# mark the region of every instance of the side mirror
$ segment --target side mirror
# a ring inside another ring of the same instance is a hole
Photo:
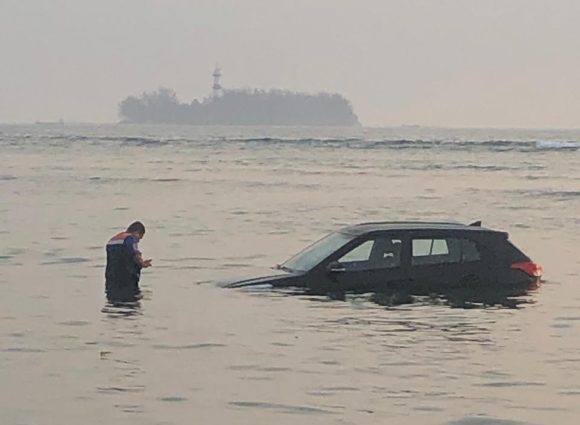
[[[333,261],[327,265],[327,272],[332,273],[342,273],[346,271],[346,269],[344,265],[337,261]]]

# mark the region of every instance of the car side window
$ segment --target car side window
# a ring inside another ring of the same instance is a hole
[[[436,239],[412,239],[412,265],[425,265],[448,264],[478,261],[480,260],[480,255],[475,242],[466,239],[452,238],[440,238]]]
[[[387,236],[380,236],[376,238],[368,240],[357,246],[341,257],[338,261],[345,266],[347,271],[360,271],[387,268],[391,268],[400,267],[401,263],[401,259],[402,243],[401,239]]]
[[[342,263],[351,262],[360,262],[369,261],[370,255],[374,242],[373,240],[367,240],[350,251],[338,260]]]
[[[425,262],[429,262],[434,259],[428,257],[449,256],[450,252],[448,242],[446,239],[412,239],[412,256],[413,260],[423,258]]]
[[[433,240],[431,239],[414,239],[412,242],[412,252],[413,258],[418,257],[429,256],[431,252],[431,247]]]
[[[449,248],[447,242],[447,240],[441,239],[434,239],[432,242],[431,252],[430,255],[449,255]]]

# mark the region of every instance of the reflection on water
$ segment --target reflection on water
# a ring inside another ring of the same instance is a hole
[[[124,317],[128,317],[142,315],[141,304],[141,300],[126,302],[122,301],[108,301],[106,305],[102,308],[101,312],[106,314],[109,318]]]
[[[365,299],[377,305],[387,307],[394,307],[408,305],[443,305],[454,308],[473,309],[501,308],[516,309],[528,305],[535,304],[534,295],[540,287],[540,283],[532,283],[528,285],[516,287],[512,286],[497,286],[470,288],[453,288],[436,291],[411,291],[398,289],[362,294],[354,294],[346,292],[339,292],[321,293],[301,288],[267,289],[278,294],[292,296],[319,296],[313,299],[320,301],[319,295],[330,301],[348,301],[354,298]],[[264,289],[258,286],[255,290],[251,287],[243,288],[244,292],[264,293]]]
[[[445,305],[456,308],[472,309],[483,308],[504,308],[515,309],[535,302],[530,296],[532,291],[538,288],[534,285],[533,287],[525,288],[502,288],[480,289],[464,288],[438,292],[423,295],[419,295],[401,291],[396,291],[389,293],[375,293],[371,295],[371,301],[379,305],[389,307],[407,304],[422,304]]]
[[[102,337],[103,341],[100,352],[100,367],[103,378],[96,388],[98,394],[111,397],[112,406],[121,413],[133,415],[143,413],[145,409],[142,400],[142,394],[146,391],[145,372],[139,347],[143,338],[143,325],[141,321],[143,314],[141,302],[137,300],[132,302],[109,302],[102,308],[104,329]]]

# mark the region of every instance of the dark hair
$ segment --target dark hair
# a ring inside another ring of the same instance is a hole
[[[144,234],[145,232],[145,226],[139,221],[135,221],[127,228],[127,232],[129,233],[133,233],[136,232]]]

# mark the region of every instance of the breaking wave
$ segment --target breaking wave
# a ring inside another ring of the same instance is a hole
[[[0,145],[17,145],[39,144],[50,146],[69,146],[79,144],[130,147],[143,147],[152,148],[164,146],[186,148],[190,146],[202,147],[237,146],[244,148],[264,148],[271,149],[289,147],[304,147],[322,149],[398,150],[416,150],[494,152],[534,152],[557,151],[575,152],[580,150],[580,139],[576,133],[559,134],[554,137],[539,132],[530,134],[521,139],[511,137],[494,139],[481,135],[465,134],[459,135],[452,132],[440,132],[439,137],[422,135],[410,137],[392,137],[385,131],[383,136],[375,132],[373,137],[367,131],[356,137],[245,137],[233,136],[234,131],[211,132],[207,129],[195,129],[167,130],[167,134],[173,131],[173,135],[164,135],[162,129],[146,130],[140,135],[117,134],[123,132],[127,132],[125,128],[114,128],[94,134],[80,133],[81,129],[73,129],[69,132],[44,132],[36,133],[29,131],[0,132]]]

